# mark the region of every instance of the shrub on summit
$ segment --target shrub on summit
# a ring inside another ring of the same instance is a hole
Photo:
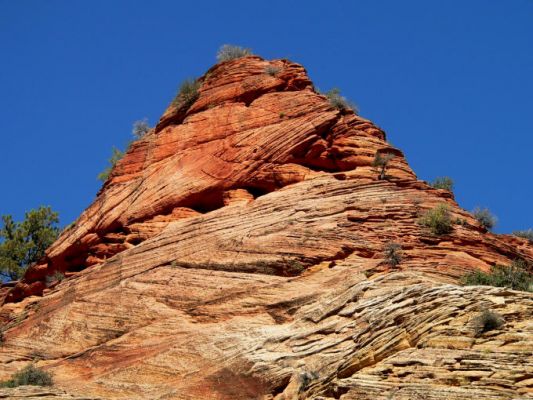
[[[247,56],[252,55],[251,49],[247,48],[243,48],[239,46],[225,44],[217,51],[217,61],[222,62],[240,58]]]

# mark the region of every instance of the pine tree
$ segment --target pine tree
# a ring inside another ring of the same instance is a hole
[[[0,277],[6,279],[16,280],[20,278],[28,267],[43,257],[45,251],[57,238],[60,231],[58,226],[59,220],[58,213],[53,211],[50,207],[41,206],[37,209],[32,210],[26,213],[24,221],[20,222],[15,222],[11,215],[3,215],[1,218],[2,225],[0,228]]]

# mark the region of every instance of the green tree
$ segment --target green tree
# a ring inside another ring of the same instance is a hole
[[[58,237],[60,230],[58,226],[59,220],[58,213],[53,211],[50,207],[41,206],[37,209],[32,210],[26,213],[24,221],[20,222],[15,222],[10,214],[1,216],[2,224],[0,228],[0,277],[7,278],[13,280],[19,279],[30,265],[34,263],[44,256],[45,251]]]

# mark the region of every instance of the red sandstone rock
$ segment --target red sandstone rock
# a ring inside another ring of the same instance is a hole
[[[403,400],[431,392],[431,399],[496,398],[531,394],[531,356],[533,349],[530,320],[533,309],[532,295],[503,289],[453,286],[465,272],[511,262],[518,257],[533,261],[533,246],[523,239],[483,232],[475,219],[457,205],[450,193],[432,188],[417,179],[401,152],[386,142],[384,132],[363,117],[333,109],[325,97],[315,92],[303,67],[285,60],[266,61],[253,56],[216,65],[201,79],[200,98],[188,109],[169,105],[156,128],[129,148],[92,204],[15,287],[0,290],[5,301],[0,316],[6,327],[6,344],[0,348],[0,380],[39,354],[40,365],[54,372],[59,386],[69,392],[106,398],[247,399],[346,398],[376,399],[394,395]],[[448,235],[434,237],[417,223],[421,212],[445,202],[455,218],[466,220]],[[476,338],[469,324],[479,310],[489,306],[499,310],[507,321],[504,329]],[[389,240],[402,244],[403,261],[394,269],[383,260],[383,247]],[[372,164],[377,151],[394,153],[384,181]],[[46,276],[65,271],[68,279],[46,289]],[[264,70],[269,64],[281,69],[273,77]]]

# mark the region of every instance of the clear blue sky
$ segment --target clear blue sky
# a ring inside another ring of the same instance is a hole
[[[373,120],[387,132],[391,143],[403,150],[419,178],[429,180],[446,174],[456,181],[456,198],[462,207],[488,206],[499,218],[497,233],[533,227],[533,0],[454,0],[280,1],[244,1],[24,0],[0,0],[0,90],[1,144],[0,163],[2,174],[0,213],[22,218],[25,210],[44,204],[59,210],[62,224],[67,225],[93,200],[100,185],[95,176],[105,167],[113,145],[125,147],[133,121],[146,117],[152,125],[156,122],[184,78],[201,75],[214,63],[217,49],[223,43],[240,44],[267,58],[286,57],[303,64],[318,87],[325,90],[335,86],[359,106],[362,115]]]

